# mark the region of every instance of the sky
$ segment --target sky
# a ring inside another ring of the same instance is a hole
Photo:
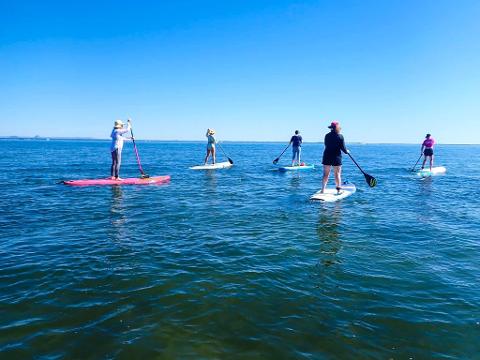
[[[372,0],[288,1],[284,0],[174,1],[90,1],[14,1],[0,0],[0,136],[44,136],[108,138],[114,121],[131,116],[137,139],[180,140],[204,140],[206,128],[215,128],[219,140],[246,141],[288,141],[294,130],[299,129],[305,141],[322,141],[330,121],[340,121],[347,142],[419,143],[428,131],[441,143],[480,143],[480,0]]]

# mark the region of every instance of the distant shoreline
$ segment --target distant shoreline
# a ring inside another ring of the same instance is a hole
[[[31,141],[93,141],[91,142],[97,141],[108,142],[112,140],[105,138],[74,137],[52,137],[36,136],[32,137],[14,136],[0,136],[0,141],[8,140]],[[137,142],[145,142],[180,143],[201,143],[205,141],[201,140],[177,140],[145,139],[138,139]],[[405,143],[397,142],[399,143],[367,142],[352,141],[347,144],[356,145],[419,145],[416,143]],[[260,141],[251,140],[247,141],[243,140],[242,141],[232,140],[224,140],[223,143],[270,143],[274,144],[277,143],[285,144],[285,141],[268,141],[270,140]],[[464,145],[466,146],[473,145],[471,146],[480,145],[480,143],[441,143],[441,145]],[[305,141],[306,144],[321,144],[324,142],[311,142]]]

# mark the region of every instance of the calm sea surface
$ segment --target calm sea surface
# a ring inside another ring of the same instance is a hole
[[[171,184],[156,186],[94,187],[74,188],[56,183],[60,180],[105,177],[110,169],[109,142],[98,141],[4,141],[0,141],[1,190],[0,207],[0,358],[75,359],[248,359],[367,359],[467,359],[480,358],[480,167],[479,146],[437,146],[437,164],[448,167],[447,175],[421,180],[409,171],[419,155],[419,145],[353,145],[349,147],[359,163],[378,180],[378,186],[371,190],[349,159],[344,159],[344,177],[358,186],[357,194],[340,202],[328,204],[310,203],[308,197],[320,188],[321,170],[286,175],[273,171],[272,161],[282,150],[285,144],[263,143],[224,143],[224,148],[235,162],[233,168],[214,172],[197,172],[187,169],[203,160],[205,143],[139,142],[139,148],[144,168],[150,175],[171,175]],[[131,144],[125,144],[122,177],[138,176]],[[306,144],[303,149],[305,161],[320,164],[322,144]]]

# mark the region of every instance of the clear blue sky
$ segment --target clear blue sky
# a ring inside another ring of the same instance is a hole
[[[0,135],[108,137],[114,119],[133,117],[137,137],[149,139],[203,139],[207,127],[214,127],[221,140],[286,140],[297,127],[308,141],[322,140],[330,121],[337,119],[342,123],[347,141],[376,142],[419,142],[429,131],[442,143],[479,143],[480,137],[480,0],[370,0],[290,1],[281,0],[163,1],[5,1],[0,1]]]

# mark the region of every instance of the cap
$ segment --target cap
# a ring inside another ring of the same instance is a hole
[[[339,124],[339,122],[335,121],[333,121],[329,127],[328,125],[328,128],[333,129],[335,129]]]

